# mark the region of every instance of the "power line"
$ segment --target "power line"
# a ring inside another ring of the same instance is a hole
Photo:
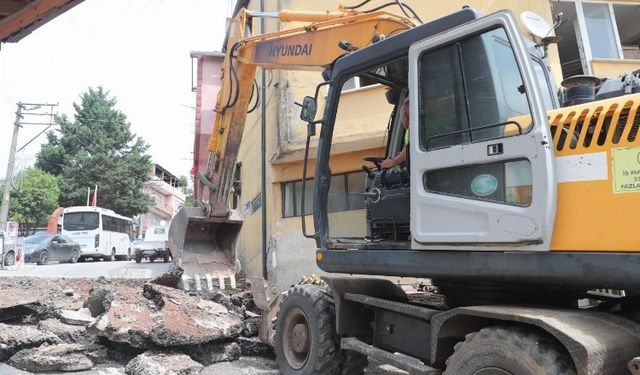
[[[18,102],[11,144],[9,154],[9,159],[5,178],[4,191],[2,197],[2,203],[0,207],[0,229],[4,229],[7,223],[10,200],[11,184],[13,177],[18,136],[19,129],[24,125],[48,125],[47,129],[53,125],[53,108],[59,104],[39,103],[26,103]],[[41,116],[45,114],[37,112],[33,112],[43,107],[49,107],[50,110],[49,114],[50,116],[49,123],[33,122],[22,121],[25,117],[34,116]],[[32,138],[27,144],[31,143],[36,138]],[[38,135],[43,134],[41,131]],[[23,146],[20,150],[24,148]]]

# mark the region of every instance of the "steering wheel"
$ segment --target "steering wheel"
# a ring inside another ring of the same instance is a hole
[[[368,157],[363,157],[362,160],[369,162],[374,163],[376,167],[378,170],[382,170],[381,163],[383,161],[387,159],[384,157],[376,157],[370,156]]]

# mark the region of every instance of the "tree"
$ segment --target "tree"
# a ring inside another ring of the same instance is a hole
[[[193,201],[193,188],[191,186],[192,181],[192,177],[188,178],[185,176],[180,176],[179,181],[178,183],[181,190],[185,195],[185,198],[184,207],[192,207],[194,206]]]
[[[9,215],[10,220],[20,223],[21,227],[33,232],[39,225],[44,224],[53,211],[58,207],[58,201],[60,193],[56,177],[37,168],[30,168],[20,173],[22,177],[17,185],[12,188]]]
[[[148,179],[148,174],[152,167],[151,159],[147,152],[149,146],[144,140],[132,133],[126,114],[116,109],[117,100],[101,87],[91,88],[80,96],[80,103],[74,103],[75,114],[73,122],[65,115],[56,118],[56,122],[60,125],[60,136],[52,132],[47,134],[48,142],[43,145],[37,157],[37,166],[57,176],[58,182],[61,190],[60,205],[64,207],[86,204],[87,187],[98,186],[98,206],[111,209],[120,214],[131,217],[146,212],[153,200],[143,191],[143,185]]]

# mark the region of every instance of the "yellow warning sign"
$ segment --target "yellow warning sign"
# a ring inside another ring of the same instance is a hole
[[[620,148],[612,150],[613,180],[613,193],[623,193],[640,192],[640,147],[633,147],[631,148]]]

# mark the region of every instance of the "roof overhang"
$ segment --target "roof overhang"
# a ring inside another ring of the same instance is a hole
[[[5,43],[10,43],[17,42],[39,27],[82,2],[84,0],[0,0],[0,42]]]

